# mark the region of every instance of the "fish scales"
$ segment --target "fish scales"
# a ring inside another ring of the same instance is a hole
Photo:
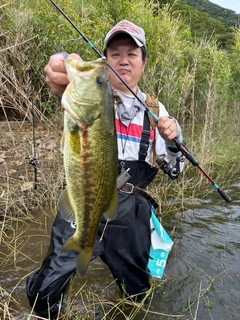
[[[64,164],[67,186],[59,198],[58,203],[59,210],[64,218],[69,221],[76,220],[76,231],[63,248],[63,251],[74,250],[80,251],[77,264],[77,271],[82,276],[86,271],[93,253],[96,235],[101,218],[104,213],[109,218],[115,218],[117,214],[118,202],[118,193],[116,184],[117,176],[117,144],[113,98],[107,71],[107,65],[105,61],[101,60],[90,62],[83,62],[75,60],[71,58],[66,58],[66,66],[70,82],[62,98],[62,104],[64,111],[64,131],[62,141],[62,148],[64,155]]]

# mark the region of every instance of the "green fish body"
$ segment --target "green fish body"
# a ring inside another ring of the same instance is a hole
[[[118,193],[116,184],[117,176],[117,141],[115,123],[114,107],[113,96],[109,80],[106,61],[100,60],[89,62],[78,61],[69,57],[65,60],[68,77],[70,82],[65,91],[62,97],[62,106],[64,110],[64,129],[62,141],[62,149],[64,156],[64,165],[67,187],[60,196],[58,202],[58,208],[65,219],[69,221],[76,221],[76,230],[74,234],[63,247],[62,251],[78,250],[79,254],[77,265],[77,271],[81,277],[86,271],[93,253],[95,240],[100,221],[103,214],[107,217],[112,219],[116,217],[118,209]]]

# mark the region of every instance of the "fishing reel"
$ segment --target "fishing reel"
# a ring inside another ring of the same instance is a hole
[[[158,156],[156,160],[155,161],[160,169],[166,174],[173,180],[177,179],[181,171],[180,170],[180,163],[185,161],[185,157],[183,156],[182,155],[176,158],[176,163],[175,165],[170,161],[169,160],[165,154],[161,154],[163,155]]]

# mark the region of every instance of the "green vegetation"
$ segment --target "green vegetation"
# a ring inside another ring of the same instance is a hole
[[[58,4],[96,47],[102,51],[104,36],[115,23],[126,18],[145,28],[148,45],[148,66],[141,83],[142,89],[151,94],[156,94],[172,115],[177,118],[182,126],[185,139],[188,147],[211,177],[224,189],[239,181],[239,156],[240,144],[239,139],[240,107],[240,32],[233,21],[234,13],[223,15],[218,7],[219,15],[207,10],[203,3],[207,5],[209,1],[191,1],[203,7],[190,6],[191,2],[184,3],[179,1],[119,0],[117,4],[109,0],[59,0]],[[64,184],[64,178],[61,155],[58,151],[58,143],[54,146],[46,146],[44,156],[41,147],[43,143],[50,144],[55,138],[59,143],[62,124],[60,101],[50,91],[46,84],[43,70],[51,55],[60,51],[77,52],[86,60],[92,60],[98,57],[72,27],[54,8],[49,0],[1,0],[0,9],[0,120],[17,120],[21,125],[26,119],[32,121],[32,110],[34,106],[38,140],[37,146],[38,158],[38,189],[34,191],[29,183],[33,182],[32,168],[24,168],[25,174],[15,176],[6,163],[6,175],[0,176],[0,207],[1,222],[0,244],[8,245],[12,252],[7,256],[1,255],[0,267],[5,267],[16,262],[26,239],[19,227],[16,212],[21,216],[21,223],[26,227],[28,219],[33,219],[33,206],[41,209],[45,220],[47,216],[45,210],[46,206],[55,212],[56,200]],[[195,197],[203,198],[216,191],[198,169],[186,161],[186,169],[178,181],[171,181],[160,172],[155,184],[148,188],[152,195],[161,201],[161,209],[171,214],[186,208]],[[31,137],[24,140],[10,136],[12,140],[4,145],[5,149],[19,149],[18,154],[25,158],[26,149],[31,147]],[[0,304],[6,315],[12,313],[8,302],[13,299],[10,293],[6,304]],[[92,306],[102,303],[91,292]],[[6,295],[4,288],[0,287],[0,294]],[[207,307],[211,308],[211,300],[206,300]],[[81,297],[89,294],[87,290],[84,294],[78,293]],[[219,196],[219,203],[223,201]]]

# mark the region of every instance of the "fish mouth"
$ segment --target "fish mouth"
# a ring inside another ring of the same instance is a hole
[[[107,65],[105,61],[101,60],[98,61],[94,63],[88,62],[82,62],[77,65],[76,64],[76,69],[81,72],[86,73],[84,72],[89,72],[91,74],[97,70],[98,69],[102,69],[104,65],[105,66]]]
[[[79,77],[80,75],[81,79],[86,80],[90,80],[98,73],[96,72],[98,68],[94,67],[96,68],[90,67],[92,68],[85,67],[87,68],[84,68],[78,69],[79,73]]]

